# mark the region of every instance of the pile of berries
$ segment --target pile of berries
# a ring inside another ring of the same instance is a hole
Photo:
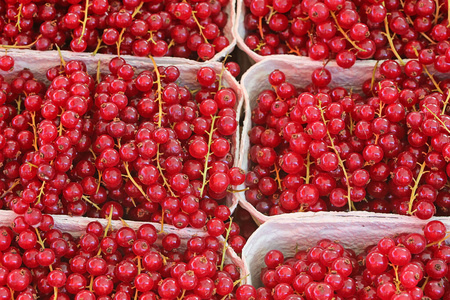
[[[346,249],[340,244],[327,239],[320,240],[317,244],[306,251],[298,251],[292,258],[285,258],[282,252],[275,250],[269,251],[264,258],[265,267],[261,269],[260,279],[263,286],[258,288],[248,285],[244,285],[239,288],[246,291],[247,299],[266,300],[329,300],[354,299],[409,300],[434,299],[449,299],[450,295],[449,283],[447,279],[450,261],[450,247],[444,243],[447,238],[445,225],[439,221],[430,221],[423,229],[423,234],[415,233],[409,233],[401,234],[393,238],[387,237],[382,239],[375,245],[367,247],[361,254],[357,255],[350,249]]]
[[[195,59],[208,60],[228,46],[231,41],[224,34],[224,28],[230,20],[226,9],[230,6],[229,0],[181,1],[162,2],[134,0],[73,0],[65,1],[9,0],[0,2],[0,46],[11,48],[32,48],[38,50],[49,50],[57,47],[77,52],[83,51],[118,54],[127,54],[139,56],[171,56]]]
[[[77,237],[53,228],[53,219],[48,215],[48,220],[35,227],[0,227],[0,249],[2,253],[0,260],[0,299],[32,300],[37,298],[57,300],[93,300],[97,299],[110,300],[125,300],[184,299],[189,300],[212,299],[230,299],[236,290],[241,276],[240,271],[234,263],[228,262],[225,254],[226,246],[222,239],[205,234],[186,238],[173,233],[159,234],[151,223],[144,224],[135,230],[126,226],[116,230],[111,230],[109,222],[105,228],[97,220],[88,224],[83,235]],[[182,237],[187,243],[182,245]]]
[[[292,53],[302,56],[307,56],[315,60],[335,59],[337,64],[344,68],[349,68],[355,63],[356,59],[369,59],[382,60],[394,58],[416,58],[416,51],[428,50],[444,54],[450,45],[449,40],[450,34],[448,30],[449,22],[448,1],[418,0],[411,0],[401,1],[393,0],[377,2],[373,1],[327,0],[322,1],[316,0],[244,0],[246,12],[243,26],[246,30],[245,44],[252,50],[260,55],[285,54]]]
[[[326,68],[316,69],[312,74],[312,83],[303,89],[293,86],[282,71],[276,70],[269,74],[268,80],[273,89],[261,91],[257,98],[251,117],[254,127],[248,132],[251,145],[249,153],[250,170],[246,175],[246,184],[249,188],[245,194],[247,201],[263,214],[274,215],[288,212],[311,211],[360,210],[408,215],[414,215],[422,219],[429,219],[435,214],[448,215],[450,207],[450,195],[447,183],[450,175],[450,158],[449,79],[439,81],[438,77],[430,75],[426,63],[421,60],[411,60],[403,68],[397,61],[387,60],[377,67],[382,79],[371,78],[362,85],[363,96],[340,87],[330,88],[331,74]]]
[[[197,228],[205,227],[212,236],[225,235],[227,228],[231,228],[230,243],[240,253],[246,239],[239,235],[238,223],[224,224],[229,220],[231,212],[227,205],[232,201],[231,188],[244,182],[245,173],[233,165],[234,160],[231,140],[237,129],[236,111],[237,97],[235,91],[222,85],[223,70],[219,75],[210,67],[198,68],[197,79],[200,87],[195,93],[179,83],[183,75],[176,66],[158,67],[134,75],[134,68],[116,56],[109,64],[110,74],[98,75],[96,80],[87,73],[85,63],[78,61],[62,62],[62,66],[52,67],[47,71],[48,87],[35,79],[30,71],[24,70],[9,82],[0,79],[0,107],[1,131],[0,138],[1,184],[0,206],[21,215],[15,223],[33,226],[41,222],[44,214],[63,214],[104,218],[111,213],[113,219],[123,218],[132,220],[160,222],[182,228],[189,226]]]

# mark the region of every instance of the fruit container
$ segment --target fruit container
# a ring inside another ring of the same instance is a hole
[[[285,55],[282,57],[279,56],[267,58],[249,68],[247,72],[242,76],[241,83],[244,96],[244,122],[242,128],[241,147],[239,159],[239,165],[244,171],[248,171],[249,166],[248,153],[250,146],[250,142],[248,133],[252,126],[251,113],[256,104],[256,99],[260,91],[271,87],[267,79],[268,75],[275,69],[285,72],[288,78],[298,87],[306,86],[311,82],[310,78],[313,70],[323,66],[321,62],[314,61],[309,59]],[[360,87],[365,80],[371,78],[374,66],[373,61],[359,61],[355,66],[350,69],[343,69],[336,65],[336,63],[331,61],[327,65],[327,69],[332,73],[332,85],[345,87],[344,88]],[[239,193],[239,204],[245,209],[250,212],[257,224],[261,224],[272,218],[261,213],[245,199],[244,193]],[[357,88],[353,91],[358,92]]]
[[[58,33],[58,36],[54,39],[63,39],[61,31],[69,31],[71,37],[69,38],[64,37],[66,42],[63,42],[64,50],[69,50],[73,49],[71,43],[72,40],[78,39],[82,31],[81,29],[85,30],[84,26],[81,25],[86,25],[84,20],[89,20],[89,16],[92,14],[93,16],[97,17],[97,24],[100,17],[101,18],[106,18],[105,15],[110,14],[110,11],[94,11],[94,9],[89,8],[89,15],[84,13],[84,8],[87,2],[82,0],[78,5],[78,7],[71,5],[71,7],[66,6],[66,11],[60,11],[61,15],[61,20],[58,19],[59,24],[49,24],[51,20],[46,22],[43,27],[47,28],[48,31]],[[212,58],[206,61],[220,61],[233,51],[236,45],[236,39],[234,35],[233,30],[235,24],[236,14],[236,0],[230,0],[222,10],[227,16],[227,22],[225,26],[221,29],[221,34],[218,36],[223,36],[228,39],[229,45],[225,47],[219,52],[214,54]],[[118,36],[122,37],[122,34],[126,31],[122,31],[119,35],[121,28],[113,26],[111,26],[104,29],[101,27],[94,29],[98,32],[89,35],[90,42],[87,51],[86,48],[86,42],[84,42],[84,49],[82,45],[80,49],[73,50],[77,53],[90,53],[94,52],[99,53],[112,53],[116,54],[117,50],[115,49],[104,50],[106,46],[105,42],[102,41],[101,44],[97,44],[97,42],[103,39],[102,33],[104,34],[108,30],[112,30],[116,33],[113,34],[111,33],[107,35],[110,40],[112,36],[115,36],[115,40],[117,40]],[[24,21],[28,21],[27,26],[31,24],[38,22],[37,26],[33,32],[37,34],[32,37],[42,37],[43,42],[40,42],[41,49],[39,50],[54,51],[46,49],[56,49],[53,37],[50,39],[45,36],[40,35],[39,30],[40,24],[45,22],[37,18],[37,13],[34,13],[34,16],[28,18]],[[132,4],[136,4],[136,7],[127,9],[129,14],[134,10],[132,16],[125,17],[125,19],[131,18],[130,22],[137,19],[141,21],[141,17],[135,18],[136,14],[143,12],[142,7],[143,5],[147,5],[146,1],[138,1]],[[13,45],[5,46],[9,49],[17,48],[24,49],[31,48],[36,49],[36,40],[30,40],[25,42],[23,41],[16,47]],[[62,30],[60,26],[66,26],[66,18],[64,17],[68,15],[67,20],[71,20],[73,24],[71,29],[63,28]],[[145,36],[134,36],[130,34],[129,38],[133,39],[132,43],[133,42]],[[196,17],[197,24],[193,24],[198,31],[198,26],[202,26],[198,23],[204,20]],[[138,57],[147,57],[146,51],[140,50],[141,52]],[[42,13],[46,13],[46,11],[40,7],[36,8]],[[187,58],[180,60],[184,63],[188,63],[187,61],[192,60]],[[105,5],[103,1],[98,1],[95,5]],[[160,24],[163,19],[159,17],[155,22]],[[193,4],[190,8],[189,14],[191,14],[194,9]],[[108,45],[116,45],[118,42],[109,42]],[[79,19],[75,21],[74,17],[79,11],[78,17]],[[208,43],[213,46],[213,39],[210,39]],[[49,14],[55,14],[55,11],[50,9]],[[79,10],[75,13],[71,12],[72,9]],[[139,27],[138,31],[143,25],[141,24],[134,27]],[[167,58],[176,58],[178,57],[167,56]],[[89,6],[93,6],[95,4],[90,2]],[[19,23],[20,17],[16,25],[20,26]],[[148,33],[146,33],[145,38],[148,38]],[[122,6],[124,3],[119,3],[118,5]],[[158,31],[157,30],[153,30],[153,34]],[[191,15],[190,17],[192,22],[194,22]],[[150,14],[148,10],[144,12]],[[79,43],[74,43],[74,45],[79,45]],[[73,46],[77,48],[80,48],[80,46]],[[90,25],[88,23],[87,27],[88,29]],[[20,8],[17,7],[16,9],[21,9],[22,5]],[[181,10],[186,8],[185,5]],[[53,8],[53,4],[49,7]],[[87,36],[85,31],[84,35]],[[107,9],[112,9],[110,8],[106,7]],[[2,13],[6,15],[6,12]],[[150,21],[146,22],[150,24]],[[219,27],[215,27],[216,30]],[[126,30],[123,27],[122,30]],[[24,43],[28,43],[25,46]],[[59,44],[61,48],[61,43],[59,43]],[[132,49],[128,51],[134,51]],[[9,36],[7,39],[10,40]],[[20,31],[15,34],[20,33]],[[168,46],[166,42],[166,47]],[[166,8],[166,10],[170,8]],[[116,8],[112,8],[113,10]]]
[[[321,62],[286,55],[284,56],[273,56],[266,58],[249,68],[247,72],[242,76],[241,83],[244,95],[244,108],[245,114],[242,128],[241,147],[239,159],[239,166],[248,173],[251,162],[249,158],[249,150],[251,146],[248,133],[252,127],[251,112],[257,105],[256,101],[259,93],[264,90],[272,88],[267,79],[270,73],[275,70],[279,70],[286,75],[286,81],[291,83],[298,88],[304,88],[311,83],[311,76],[314,70],[324,67]],[[364,82],[373,78],[377,79],[381,79],[379,71],[381,62],[377,63],[372,60],[359,61],[350,69],[344,69],[340,67],[333,61],[328,62],[325,67],[331,73],[331,83],[327,86],[331,88],[338,86],[357,93],[361,93]],[[265,215],[260,212],[251,204],[245,198],[245,194],[240,192],[240,205],[250,213],[257,224],[261,224],[269,220],[274,217]],[[440,74],[439,76],[443,78],[449,78],[449,74]],[[432,74],[436,73],[435,69],[429,68],[428,72]],[[296,213],[295,216],[308,215],[304,213]],[[349,212],[348,215],[353,217],[353,212]]]
[[[208,236],[206,230],[190,228],[179,229],[169,225],[164,225],[163,231],[160,223],[130,221],[101,219],[82,217],[76,217],[64,215],[53,215],[53,229],[59,230],[63,233],[67,233],[76,238],[80,237],[86,234],[87,225],[92,222],[99,222],[107,232],[116,231],[127,226],[136,232],[140,226],[149,224],[154,226],[157,231],[157,239],[154,244],[160,246],[164,237],[170,234],[176,234],[179,238],[180,243],[178,249],[185,252],[188,240],[194,237],[200,237],[204,238]],[[220,245],[225,251],[223,256],[225,264],[232,264],[236,266],[240,272],[240,278],[237,282],[245,282],[248,273],[242,260],[226,242],[225,237],[219,236],[218,238]],[[18,215],[10,211],[0,210],[0,226],[11,227],[14,220]]]
[[[237,9],[236,13],[235,22],[233,29],[233,33],[238,47],[239,48],[246,53],[252,62],[258,62],[266,58],[265,57],[256,53],[249,48],[244,42],[247,32],[244,25],[244,21],[246,12],[246,8],[243,0],[238,0],[236,4],[236,9]],[[288,59],[294,56],[290,55],[272,55],[271,57],[287,58]],[[311,59],[304,57],[296,57],[296,61],[303,61],[307,62]]]
[[[366,212],[356,212],[351,214],[322,212],[308,214],[283,215],[272,218],[257,229],[249,239],[243,250],[242,256],[245,267],[250,271],[247,283],[257,288],[262,286],[260,277],[261,269],[265,267],[264,256],[271,250],[280,250],[286,257],[293,257],[297,250],[307,250],[323,239],[339,242],[344,248],[354,250],[357,254],[361,252],[368,246],[376,244],[381,239],[385,237],[393,237],[398,234],[405,233],[422,233],[423,226],[427,224],[429,220],[420,220],[412,217],[370,213]],[[449,218],[434,218],[444,223],[448,227],[450,223]]]
[[[60,65],[60,57],[57,51],[42,51],[10,49],[6,53],[13,58],[15,62],[14,68],[10,71],[6,72],[0,71],[0,75],[7,79],[11,78],[23,69],[28,69],[32,71],[36,79],[40,80],[47,84],[46,72],[49,68]],[[219,75],[222,69],[222,63],[216,62],[208,62],[202,63],[184,59],[176,58],[164,57],[155,59],[157,66],[167,66],[172,65],[178,67],[181,75],[178,81],[183,85],[193,90],[197,89],[200,86],[196,80],[197,71],[202,67],[208,66],[215,70]],[[77,60],[83,61],[86,65],[88,74],[95,77],[99,67],[100,73],[109,74],[108,67],[109,61],[116,56],[112,55],[98,54],[94,56],[88,53],[76,53],[69,51],[61,51],[62,58],[66,61]],[[235,107],[237,114],[236,119],[240,121],[240,114],[244,103],[242,90],[240,86],[233,76],[226,69],[223,73],[222,83],[225,87],[229,87],[235,91],[237,95],[237,99]],[[154,68],[151,60],[147,58],[123,55],[126,62],[135,68],[136,73],[145,70],[151,70]],[[237,166],[238,162],[240,136],[239,121],[236,132],[232,135],[230,152],[234,158],[234,165]],[[226,204],[233,213],[238,203],[238,198],[237,193],[228,193],[226,200]]]

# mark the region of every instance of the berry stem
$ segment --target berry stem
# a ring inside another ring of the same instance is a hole
[[[64,68],[66,65],[66,63],[63,57],[60,49],[58,45],[56,43],[55,46],[56,46],[58,53],[59,57],[60,57],[61,64]]]
[[[39,39],[42,35],[40,35],[35,38],[35,41],[28,45],[24,45],[18,46],[16,42],[14,45],[0,45],[0,48],[7,49],[28,49],[35,45]]]
[[[376,78],[376,71],[378,67],[379,61],[376,61],[376,63],[373,69],[371,81],[370,89],[372,92],[373,94],[373,90]]]
[[[98,84],[100,83],[101,79],[101,75],[100,70],[101,62],[102,61],[98,60],[97,67],[96,76],[96,80]]]
[[[185,288],[184,290],[183,288],[181,296],[178,298],[176,298],[180,300],[184,299],[184,297],[186,292]]]
[[[98,51],[102,48],[101,43],[102,45],[102,41],[99,37],[97,45],[95,49],[92,54],[94,56],[96,55]]]
[[[281,182],[281,178],[280,178],[278,165],[275,162],[274,167],[274,171],[276,175],[276,182],[277,180],[279,190],[281,191],[283,190]]]
[[[231,226],[233,222],[233,218],[231,217],[230,216],[230,221],[228,224],[228,228],[226,229],[226,233],[225,240],[223,244],[222,255],[221,264],[219,269],[220,269],[221,272],[223,269],[225,259],[226,251],[228,247],[228,244],[227,244],[231,230],[232,229]]]
[[[449,13],[450,7],[450,0],[447,0],[447,15],[448,13],[447,19],[448,23],[447,27],[450,27],[450,11]]]
[[[396,265],[392,265],[393,270],[395,275],[394,282],[397,291],[401,291],[400,286],[400,282],[398,274],[398,266]]]
[[[41,236],[37,227],[33,228],[35,229],[37,238],[37,243],[41,246],[41,250],[44,250],[46,248],[44,242],[41,237]],[[52,265],[49,265],[50,272],[51,271],[53,271],[53,269]]]
[[[436,9],[435,16],[433,24],[435,24],[435,26],[438,22],[440,10],[441,4],[440,6],[439,0],[435,0]]]
[[[17,27],[19,32],[21,32],[21,29],[20,22],[22,14],[21,12],[23,5],[24,4],[20,4],[18,8],[18,13],[17,17],[16,26]]]
[[[423,291],[425,287],[429,280],[429,276],[427,276],[426,275],[425,280],[421,288]]]
[[[211,149],[211,145],[213,141],[213,134],[215,130],[214,125],[215,125],[215,121],[220,117],[218,116],[211,116],[212,121],[211,124],[211,128],[209,132],[207,132],[208,137],[209,135],[208,142],[208,151],[205,157],[205,164],[204,169],[205,170],[201,171],[203,178],[202,182],[202,186],[199,188],[200,194],[200,196],[202,196],[206,185],[208,182],[206,178],[207,176],[207,172],[211,167],[208,166],[208,161],[211,154],[212,154]]]
[[[433,75],[431,74],[430,73],[428,69],[425,65],[423,65],[423,69],[425,72],[429,77],[433,83],[436,88],[436,89],[439,93],[443,94],[443,92],[441,88],[440,88],[438,83],[436,81]]]
[[[391,50],[398,60],[401,65],[405,65],[405,63],[404,62],[395,48],[392,37],[390,34],[389,26],[388,22],[387,17],[384,19],[385,31],[385,36],[387,37]]]
[[[41,186],[39,190],[39,195],[38,193],[36,204],[39,204],[41,200],[41,198],[44,193],[44,188],[46,183],[47,182],[43,181]]]
[[[250,189],[248,188],[250,187],[246,187],[246,188],[238,190],[231,189],[227,189],[227,192],[231,193],[235,193],[244,192]]]
[[[20,95],[16,101],[15,101],[17,105],[17,114],[20,114],[21,112],[21,108],[22,98]]]
[[[260,16],[259,19],[259,32],[262,40],[264,37],[262,26],[262,22],[263,16]]]
[[[136,187],[144,197],[146,199],[149,201],[150,201],[147,194],[144,191],[141,185],[139,185],[131,175],[129,168],[128,162],[124,162],[124,167],[127,174],[126,175]]]
[[[447,235],[443,238],[442,239],[431,243],[426,245],[426,247],[430,247],[435,245],[439,245],[444,242],[449,238],[450,238],[450,234],[448,235]]]
[[[61,121],[60,120],[59,129],[58,127],[58,132],[59,136],[62,136],[63,132],[64,129]],[[63,109],[65,108],[61,108],[61,115],[63,114],[65,110]]]
[[[424,106],[434,117],[438,122],[440,122],[444,129],[449,133],[450,133],[450,130],[444,122],[432,111],[426,106]]]
[[[296,47],[292,48],[292,47],[289,43],[288,41],[286,44],[289,49],[290,49],[289,53],[294,53],[299,56],[302,56],[299,49]]]
[[[32,126],[33,132],[33,146],[36,152],[37,150],[38,152],[37,139],[37,134],[36,123],[35,119],[36,115],[35,111],[30,113],[32,122],[30,125]]]
[[[218,76],[218,90],[220,90],[225,87],[222,84],[222,82],[223,74],[226,68],[225,67],[226,60],[228,59],[229,55],[230,54],[227,54],[222,62],[222,66],[220,74]]]
[[[4,198],[5,196],[11,192],[12,192],[13,189],[20,183],[20,179],[16,179],[8,190],[4,191],[2,195],[1,194],[0,199]]]
[[[448,94],[445,101],[443,105],[442,113],[440,114],[445,114],[446,110],[446,108],[450,99],[450,91],[448,90],[447,89]]]
[[[349,208],[349,211],[356,210],[352,201],[351,200],[350,196],[351,192],[351,188],[349,184],[349,178],[343,161],[340,156],[340,155],[335,146],[334,141],[330,133],[327,128],[327,134],[331,144],[330,148],[331,147],[335,153],[338,159],[339,166],[342,168],[343,174],[346,180],[347,190],[347,196]],[[319,109],[321,113],[322,120],[326,127],[327,124],[323,109],[321,101],[319,99]]]
[[[89,4],[89,0],[86,0],[85,5],[84,16],[84,20],[82,22],[82,31],[80,37],[78,41],[78,44],[80,44],[83,38],[83,36],[86,30],[86,26],[88,18],[88,12]]]
[[[411,190],[411,194],[408,209],[407,214],[411,215],[415,212],[412,211],[413,204],[415,200],[416,196],[416,192],[419,186],[419,185],[421,178],[425,172],[425,168],[426,164],[424,161],[422,164],[417,164],[421,166],[419,172],[416,179],[412,179],[414,180],[414,185]]]
[[[192,16],[199,29],[199,32],[201,36],[202,36],[205,42],[205,43],[209,44],[209,42],[207,38],[205,36],[203,32],[204,26],[201,25],[198,20],[196,16],[195,17],[195,12],[193,11],[191,11]],[[184,3],[189,3],[185,0],[183,0]]]
[[[88,203],[92,205],[95,209],[96,207],[96,210],[100,210],[100,207],[98,205],[91,201],[89,197],[84,195],[83,194],[82,199],[83,199]]]
[[[426,33],[422,32],[419,33],[433,45],[437,43],[431,39]],[[414,26],[414,21],[412,21],[411,17],[408,15],[406,15],[406,18],[409,24],[413,26]],[[404,9],[404,2],[401,0],[400,1],[401,5]],[[439,12],[439,7],[438,10]],[[436,24],[436,21],[435,22]]]
[[[158,124],[158,128],[162,128],[162,123],[163,109],[162,94],[161,75],[158,69],[156,62],[152,56],[148,56],[152,61],[154,67],[154,71],[156,75],[157,78],[155,82],[157,85],[157,92],[156,90],[157,96],[156,101],[158,102],[159,110]],[[177,197],[173,191],[172,190],[163,172],[163,169],[160,164],[160,157],[162,153],[160,151],[160,144],[157,144],[157,150],[156,159],[157,167],[159,171],[160,175],[163,180],[163,185],[167,188],[172,197]],[[163,212],[163,218],[164,216],[164,210]]]
[[[306,159],[306,170],[305,183],[308,184],[309,184],[310,180],[310,167],[311,163],[310,158],[310,154],[308,151]]]
[[[358,46],[357,45],[348,35],[339,24],[335,14],[334,12],[330,10],[329,12],[333,19],[337,27],[337,28],[348,42],[355,48],[360,51],[366,52],[364,51],[367,51]]]
[[[123,40],[123,38],[122,38],[125,31],[125,28],[123,28],[120,33],[118,40],[116,43],[117,49],[117,54],[120,58],[120,50],[121,44]]]

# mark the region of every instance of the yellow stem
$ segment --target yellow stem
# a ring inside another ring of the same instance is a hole
[[[335,146],[334,141],[330,133],[327,128],[327,134],[331,144],[331,147],[335,153],[338,159],[339,166],[342,168],[343,174],[346,180],[347,190],[347,196],[349,208],[349,211],[356,210],[353,203],[350,198],[351,192],[351,188],[349,182],[349,178],[343,161],[340,156],[340,155]],[[322,120],[325,126],[327,126],[327,122],[324,114],[320,99],[319,102],[319,109],[321,113]]]
[[[330,10],[330,14],[332,17],[337,28],[348,42],[355,48],[360,51],[366,52],[364,51],[367,51],[358,46],[357,45],[347,34],[339,24],[337,20],[336,16],[334,12]]]
[[[42,196],[44,193],[44,188],[46,183],[47,182],[43,181],[41,186],[40,188],[39,195],[38,193],[36,204],[39,204]]]
[[[93,52],[92,54],[94,57],[97,53],[102,47],[101,48],[102,41],[99,37],[98,42],[96,48]]]
[[[308,184],[309,184],[310,180],[310,167],[311,163],[310,158],[310,154],[308,151],[306,159],[306,170],[305,183]]]
[[[85,5],[84,15],[84,19],[82,23],[82,31],[80,37],[78,41],[78,44],[80,44],[83,38],[83,36],[86,30],[86,26],[88,18],[89,0],[86,0]]]
[[[41,237],[41,236],[37,227],[34,228],[36,233],[37,238],[37,242],[41,247],[42,250],[46,248],[44,242]],[[53,268],[51,264],[49,267],[50,271],[53,271]]]
[[[426,106],[424,106],[425,108],[426,109],[431,113],[438,122],[440,122],[444,129],[449,133],[450,133],[450,130],[442,120],[432,111]]]
[[[391,38],[387,16],[384,20],[385,28],[385,34],[387,38],[392,51],[398,60],[401,65],[404,65],[404,62],[400,56],[395,48],[392,37]]]
[[[19,32],[21,32],[21,29],[20,22],[22,14],[21,12],[23,5],[24,4],[20,4],[18,8],[18,12],[16,26],[17,27]]]
[[[157,89],[156,93],[159,110],[158,124],[158,128],[162,128],[163,105],[162,98],[162,94],[161,75],[158,69],[156,62],[152,56],[148,56],[152,61],[154,67],[154,71],[157,79],[156,79],[155,83],[157,84]],[[160,151],[160,144],[158,144],[157,147],[157,152],[156,159],[157,167],[159,171],[160,175],[163,180],[163,185],[167,188],[169,192],[173,197],[177,197],[171,188],[163,172],[163,169],[160,164],[160,157],[162,153]]]
[[[422,164],[419,164],[421,167],[419,171],[419,173],[416,179],[414,179],[414,185],[411,190],[411,194],[409,204],[407,213],[410,215],[414,214],[413,213],[412,209],[414,201],[416,196],[416,192],[419,186],[420,181],[422,176],[423,176],[426,164],[424,161]]]
[[[231,217],[230,216],[230,221],[226,230],[226,234],[225,239],[223,246],[222,253],[222,258],[220,267],[220,271],[224,270],[223,269],[225,259],[226,251],[228,246],[227,244],[231,230],[232,229],[231,226],[233,222],[233,218]]]
[[[32,122],[30,125],[32,126],[33,132],[33,146],[36,152],[37,150],[38,152],[37,139],[37,131],[35,118],[36,114],[35,112],[32,112],[30,113]]]
[[[101,61],[99,60],[98,59],[97,67],[96,80],[98,84],[99,84],[101,80],[100,75],[101,75],[100,72]]]
[[[393,271],[394,269],[395,276],[394,283],[396,287],[396,290],[398,291],[402,290],[400,288],[400,282],[398,274],[398,266],[396,265],[392,265]]]
[[[279,174],[279,170],[277,165],[275,162],[274,167],[274,171],[276,175],[276,182],[277,180],[279,190],[281,191],[283,190],[281,182],[281,179]]]
[[[200,34],[203,38],[205,42],[205,43],[209,44],[209,42],[207,38],[205,36],[203,32],[204,27],[202,26],[196,17],[194,11],[191,12],[193,18],[199,29],[199,32]],[[186,0],[183,0],[183,2],[188,3]]]
[[[61,120],[60,121],[58,132],[59,136],[62,136],[64,128],[63,127]],[[61,108],[61,114],[63,114],[65,110],[63,109],[65,108]]]
[[[89,199],[89,197],[88,197],[84,195],[83,194],[82,199],[83,199],[90,204],[95,208],[97,209],[95,210],[100,210],[100,207]]]
[[[9,189],[4,192],[3,193],[0,197],[0,199],[4,198],[5,196],[11,192],[12,192],[13,189],[20,183],[20,179],[16,179],[13,183]]]
[[[433,83],[435,87],[438,92],[443,94],[443,92],[441,88],[440,88],[433,75],[429,72],[427,67],[425,66],[427,65],[423,65],[423,68],[426,73],[429,77]]]
[[[440,114],[444,114],[446,112],[446,108],[450,99],[450,91],[448,90],[447,89],[448,94],[446,99],[443,105],[442,113]]]
[[[117,54],[120,58],[120,47],[123,40],[123,38],[122,38],[125,31],[125,28],[123,28],[120,33],[118,40],[116,43],[117,49]]]
[[[64,68],[66,65],[66,63],[63,57],[60,49],[56,43],[55,45],[56,46],[58,53],[59,57],[60,57],[61,64]]]
[[[264,39],[262,24],[262,22],[263,16],[260,16],[259,19],[259,24],[258,28],[259,26],[259,32],[262,40],[263,39]]]
[[[371,85],[370,88],[373,94],[373,89],[375,82],[376,77],[375,79],[375,77],[377,68],[379,63],[379,61],[376,61],[376,63],[373,69],[371,81]]]
[[[202,185],[199,189],[201,198],[203,196],[203,192],[205,187],[207,183],[207,172],[211,167],[208,166],[208,162],[210,155],[212,155],[211,149],[211,145],[213,141],[213,134],[215,130],[214,125],[215,127],[215,120],[219,118],[219,116],[211,116],[212,120],[211,124],[211,128],[209,132],[207,132],[208,137],[209,135],[208,142],[208,151],[205,158],[205,163],[204,170],[201,172],[203,177],[202,184]]]
[[[141,185],[138,184],[132,176],[129,169],[128,162],[124,162],[124,166],[127,174],[127,176],[140,192],[144,197],[146,199],[149,201],[150,201],[147,194],[144,191]]]
[[[439,16],[440,6],[439,0],[435,0],[436,10],[434,21],[435,26],[436,25],[438,21]]]
[[[430,247],[436,245],[438,245],[444,242],[449,238],[450,238],[450,235],[445,236],[443,239],[440,240],[426,245],[426,247]]]

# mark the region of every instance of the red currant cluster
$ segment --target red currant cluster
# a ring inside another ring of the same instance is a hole
[[[114,58],[109,63],[110,74],[94,78],[87,74],[85,63],[78,61],[62,62],[62,66],[50,68],[47,72],[47,79],[51,82],[49,87],[34,79],[30,71],[23,70],[9,83],[1,79],[0,110],[2,132],[0,139],[2,173],[0,182],[3,193],[0,197],[2,206],[22,216],[16,221],[32,226],[41,223],[44,214],[64,214],[105,218],[111,213],[113,219],[125,218],[134,220],[160,222],[173,225],[177,228],[187,227],[206,228],[212,236],[221,236],[231,227],[230,242],[239,253],[245,243],[236,223],[225,224],[230,218],[231,187],[242,184],[245,179],[244,171],[233,166],[232,141],[237,129],[236,113],[237,97],[235,91],[222,85],[223,70],[219,75],[210,67],[199,68],[196,79],[202,87],[195,93],[177,82],[183,77],[176,66],[157,67],[152,71],[144,71],[135,76],[134,69],[121,58]]]
[[[195,59],[208,60],[230,45],[229,37],[224,35],[224,29],[229,21],[228,11],[230,4],[228,0],[218,1],[213,0],[203,1],[173,1],[169,3],[155,1],[127,0],[79,0],[59,1],[9,0],[0,2],[0,45],[9,48],[32,48],[38,50],[49,50],[55,47],[80,52],[84,51],[119,54],[132,54],[138,56],[171,56]]]
[[[445,225],[439,221],[431,221],[423,229],[423,234],[415,233],[400,234],[394,238],[383,238],[375,245],[367,247],[364,252],[358,255],[351,249],[346,249],[340,244],[327,239],[320,240],[317,244],[306,251],[297,251],[293,258],[285,258],[282,252],[275,250],[269,251],[264,258],[265,267],[261,269],[260,279],[263,286],[258,288],[248,285],[243,285],[239,289],[246,291],[247,299],[266,300],[332,300],[350,299],[367,300],[372,299],[393,300],[449,299],[450,291],[448,279],[450,247],[443,244],[447,238]]]
[[[111,230],[111,222],[105,227],[97,221],[89,223],[80,238],[53,228],[53,219],[47,215],[48,219],[35,227],[0,227],[0,249],[2,253],[0,257],[0,299],[32,300],[37,298],[57,300],[131,300],[182,299],[191,300],[232,298],[240,281],[240,269],[225,253],[226,245],[222,239],[204,234],[187,238],[174,233],[158,234],[156,229],[150,222],[135,229],[125,226],[117,230]]]
[[[344,68],[349,68],[354,65],[356,59],[369,59],[382,60],[394,58],[416,58],[416,51],[427,49],[438,51],[445,51],[450,45],[448,40],[450,36],[449,27],[448,1],[418,0],[389,0],[378,2],[370,1],[320,0],[244,0],[246,13],[243,25],[246,30],[245,45],[260,55],[285,54],[293,53],[302,56],[308,56],[314,60],[335,59],[337,64]]]
[[[450,175],[450,120],[448,115],[449,89],[449,79],[438,82],[438,77],[430,76],[426,65],[417,60],[410,60],[403,69],[396,61],[389,60],[382,63],[378,69],[382,79],[373,78],[363,84],[364,97],[340,87],[330,88],[331,74],[326,68],[316,69],[312,74],[312,84],[302,89],[297,89],[287,81],[284,73],[278,70],[273,71],[267,79],[274,90],[264,90],[258,96],[251,118],[254,126],[249,132],[251,146],[249,156],[252,166],[246,177],[246,200],[263,214],[275,215],[287,212],[337,210],[362,210],[376,212],[392,212],[405,215],[414,215],[422,219],[430,219],[434,214],[447,215],[450,207],[450,193],[446,184]]]

